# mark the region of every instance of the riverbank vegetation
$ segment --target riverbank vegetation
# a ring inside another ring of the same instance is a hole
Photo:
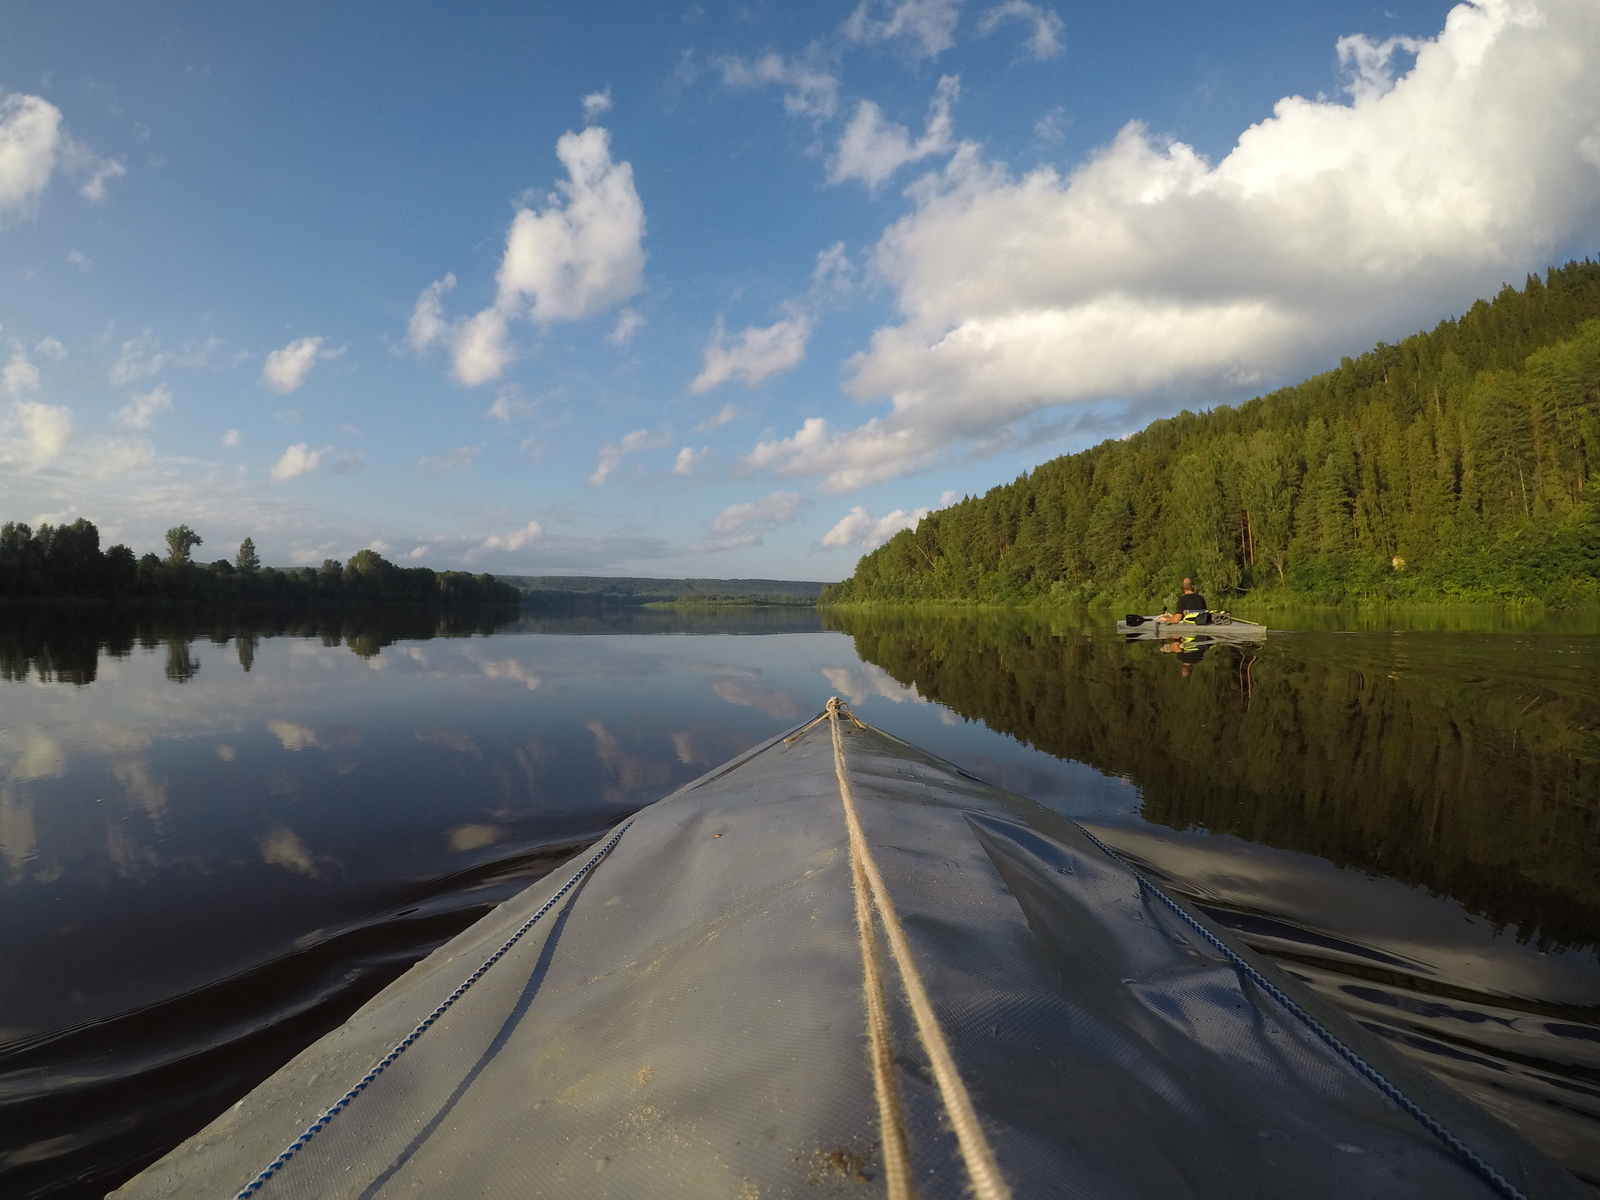
[[[208,605],[290,606],[405,605],[436,607],[519,604],[521,592],[489,575],[396,566],[371,549],[362,550],[345,562],[327,559],[320,567],[280,569],[262,566],[252,539],[246,538],[234,556],[205,564],[194,561],[194,552],[204,541],[187,524],[166,531],[168,554],[136,556],[131,548],[120,544],[101,550],[99,530],[93,522],[82,518],[59,525],[43,523],[36,529],[11,521],[0,527],[0,600],[102,600],[177,601]]]
[[[1364,601],[1600,604],[1600,391],[1600,265],[1587,260],[1536,276],[1426,333],[1343,360],[1339,368],[1240,405],[1155,422],[1137,434],[1048,462],[1014,481],[934,513],[860,560],[851,578],[824,591],[822,604],[925,601],[990,604],[1173,602],[1182,576],[1192,576],[1213,606]]]

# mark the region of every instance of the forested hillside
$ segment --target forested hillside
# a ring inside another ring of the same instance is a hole
[[[822,603],[932,601],[999,603],[1110,601],[1132,605],[1174,598],[1180,578],[1190,574],[1215,608],[1250,601],[1427,600],[1530,600],[1556,604],[1600,603],[1600,489],[1590,484],[1600,467],[1600,265],[1587,260],[1536,276],[1430,331],[1376,349],[1331,371],[1240,405],[1157,421],[1137,434],[1045,463],[1017,480],[933,514],[859,561],[853,577],[826,590]]]

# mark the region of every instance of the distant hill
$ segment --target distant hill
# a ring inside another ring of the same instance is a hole
[[[1533,277],[1429,331],[1342,361],[1338,368],[1240,405],[1156,421],[1137,434],[1046,462],[1016,480],[932,514],[860,559],[851,578],[827,590],[820,603],[1171,604],[1185,575],[1219,608],[1252,601],[1530,601],[1572,605],[1600,603],[1600,281],[1600,264],[1585,260]]]
[[[579,609],[603,607],[760,605],[813,606],[826,585],[821,582],[761,579],[677,579],[630,577],[498,575],[498,579],[522,590],[525,605],[536,608]]]

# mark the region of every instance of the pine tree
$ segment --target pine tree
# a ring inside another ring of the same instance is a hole
[[[252,538],[247,536],[240,545],[236,556],[235,563],[238,570],[247,574],[253,574],[260,569],[261,563]]]

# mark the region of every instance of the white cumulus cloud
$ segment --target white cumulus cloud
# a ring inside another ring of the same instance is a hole
[[[476,554],[480,552],[512,552],[520,550],[544,537],[544,529],[538,521],[531,521],[523,527],[507,534],[490,535],[471,553]]]
[[[123,426],[136,429],[149,429],[156,415],[172,407],[172,394],[166,386],[160,385],[147,392],[134,394],[126,405],[116,412],[116,421]]]
[[[902,167],[932,155],[947,152],[953,148],[951,107],[959,97],[959,76],[944,76],[940,80],[930,105],[924,133],[914,143],[907,128],[885,120],[879,107],[869,99],[861,101],[854,116],[845,130],[828,165],[828,180],[833,184],[856,178],[874,192]]]
[[[730,402],[726,404],[716,413],[698,423],[694,428],[694,432],[702,433],[711,431],[726,425],[737,419],[741,415],[739,407]]]
[[[793,115],[825,120],[832,117],[838,107],[839,80],[828,70],[796,60],[787,60],[773,52],[755,59],[724,58],[717,63],[724,85],[739,88],[751,88],[775,84],[784,90],[783,103],[786,111]]]
[[[413,350],[419,353],[424,351],[436,341],[446,337],[451,330],[443,314],[441,297],[456,287],[457,281],[453,273],[447,273],[443,278],[425,287],[419,295],[408,325],[407,342]]]
[[[894,40],[900,42],[913,57],[934,57],[954,45],[954,30],[959,18],[960,0],[862,0],[843,26],[844,35],[853,42],[870,43]]]
[[[537,412],[539,407],[539,401],[528,399],[515,384],[502,385],[496,398],[484,415],[507,424],[516,416],[530,416]]]
[[[6,366],[0,372],[0,379],[3,383],[7,392],[13,397],[21,397],[37,390],[40,385],[41,377],[37,367],[29,360],[24,350],[20,346],[15,348]]]
[[[80,186],[79,193],[86,199],[96,203],[104,202],[108,197],[106,185],[109,180],[122,177],[127,173],[121,161],[95,158],[88,167],[88,179]]]
[[[582,99],[582,106],[586,123],[592,123],[612,108],[612,101],[611,90],[609,86],[603,90],[585,95]]]
[[[856,506],[823,536],[822,545],[827,548],[838,548],[856,544],[868,551],[880,546],[901,529],[912,529],[933,510],[926,506],[910,511],[896,509],[882,518],[873,518],[864,506]]]
[[[1031,28],[1031,33],[1024,43],[1024,49],[1030,57],[1040,61],[1059,55],[1063,48],[1062,36],[1063,23],[1058,14],[1049,8],[1022,0],[1009,0],[989,9],[979,18],[978,31],[982,36],[994,32],[1003,22],[1020,21]]]
[[[15,93],[0,99],[0,220],[9,215],[30,213],[48,184],[59,160],[62,140],[60,110],[40,97]]]
[[[801,496],[793,492],[782,491],[772,493],[757,500],[728,507],[711,523],[711,534],[717,535],[694,544],[690,550],[699,553],[712,553],[762,544],[764,533],[795,520],[805,502]]]
[[[891,410],[851,429],[813,418],[792,436],[760,443],[744,463],[790,476],[822,476],[823,491],[840,491],[928,467],[956,445],[994,446],[1031,416],[1052,407],[1112,399],[1144,407],[1227,398],[1317,368],[1337,356],[1432,322],[1600,234],[1600,148],[1600,7],[1584,0],[1483,0],[1456,6],[1437,38],[1379,42],[1354,36],[1340,42],[1350,100],[1284,98],[1215,165],[1183,143],[1158,139],[1134,122],[1066,176],[1044,166],[1018,178],[964,143],[945,169],[912,187],[914,210],[887,230],[874,251],[873,270],[896,290],[902,323],[879,329],[852,363],[851,393],[860,401],[888,398]],[[1414,65],[1397,77],[1391,65],[1398,51],[1415,51]]]
[[[593,486],[601,486],[626,457],[642,450],[660,448],[670,444],[672,434],[669,426],[656,431],[641,429],[630,432],[616,442],[605,444],[598,453],[596,470],[588,477],[588,483]]]
[[[704,369],[690,384],[690,390],[698,395],[735,377],[752,387],[774,374],[794,367],[802,361],[811,326],[810,319],[797,314],[765,328],[748,327],[736,336],[730,345],[720,320],[704,354]]]
[[[283,482],[298,478],[316,471],[333,451],[333,447],[325,447],[314,450],[306,443],[302,442],[289,446],[271,470],[272,480]]]
[[[222,445],[229,448],[237,448],[242,442],[242,436],[239,430],[235,429],[229,429],[219,438]]]
[[[823,295],[848,293],[853,287],[855,269],[842,242],[838,242],[818,253],[812,276],[812,288],[815,293]]]
[[[697,449],[691,446],[684,446],[679,451],[676,457],[673,469],[673,474],[686,477],[694,475],[698,466],[711,456],[711,452],[707,446]]]
[[[1356,34],[1340,38],[1336,45],[1336,53],[1346,76],[1346,92],[1358,101],[1381,96],[1392,88],[1394,83],[1393,68],[1394,56],[1397,49],[1415,56],[1425,44],[1422,40],[1404,36],[1394,36],[1377,43],[1365,35]]]
[[[440,341],[450,349],[454,376],[461,383],[471,387],[498,378],[514,356],[509,340],[510,322],[524,315],[539,324],[582,319],[623,303],[642,290],[644,211],[633,181],[631,164],[611,159],[608,130],[591,125],[579,133],[567,132],[557,142],[557,156],[569,172],[543,210],[520,208],[513,218],[497,279],[496,303],[464,321],[452,324],[443,313],[441,296],[455,285],[454,277],[448,275],[421,292],[408,328],[408,343],[419,353]]]
[[[530,314],[536,321],[573,320],[604,310],[633,296],[642,288],[644,212],[635,187],[630,164],[612,162],[607,130],[592,126],[577,134],[565,133],[557,143],[557,154],[571,178],[558,184],[559,195],[549,196],[549,207],[539,213],[523,208],[514,219],[498,279],[503,309],[531,300]]]
[[[18,399],[12,403],[9,414],[0,418],[0,462],[19,465],[30,463],[37,465],[58,457],[66,448],[73,435],[72,410],[63,406],[53,406],[35,401]]]
[[[123,342],[108,377],[113,386],[125,386],[160,372],[168,363],[170,356],[162,350],[158,342],[147,329],[140,336]]]
[[[88,177],[79,190],[82,197],[96,203],[107,199],[106,182],[127,173],[121,162],[99,157],[88,147],[67,136],[62,128],[63,116],[60,110],[39,96],[13,92],[0,99],[0,222],[11,216],[31,216],[57,169]]]
[[[16,411],[36,458],[42,460],[56,457],[64,450],[72,435],[73,427],[71,410],[64,406],[54,406],[32,401],[18,401]]]
[[[301,387],[318,360],[337,357],[343,351],[324,349],[325,337],[318,336],[300,338],[267,355],[260,378],[261,384],[276,392],[287,395]]]
[[[626,346],[637,332],[646,322],[644,316],[631,307],[625,307],[619,312],[616,324],[606,338],[609,343],[616,346]]]
[[[823,476],[821,490],[828,493],[841,492],[928,468],[938,459],[942,446],[938,429],[905,421],[895,428],[884,418],[874,418],[855,430],[840,430],[830,426],[824,417],[806,418],[800,430],[786,438],[762,441],[741,461],[745,467],[790,476]]]
[[[512,359],[507,315],[496,306],[481,311],[463,322],[453,330],[451,341],[452,369],[457,381],[467,386],[474,386],[498,378]]]

